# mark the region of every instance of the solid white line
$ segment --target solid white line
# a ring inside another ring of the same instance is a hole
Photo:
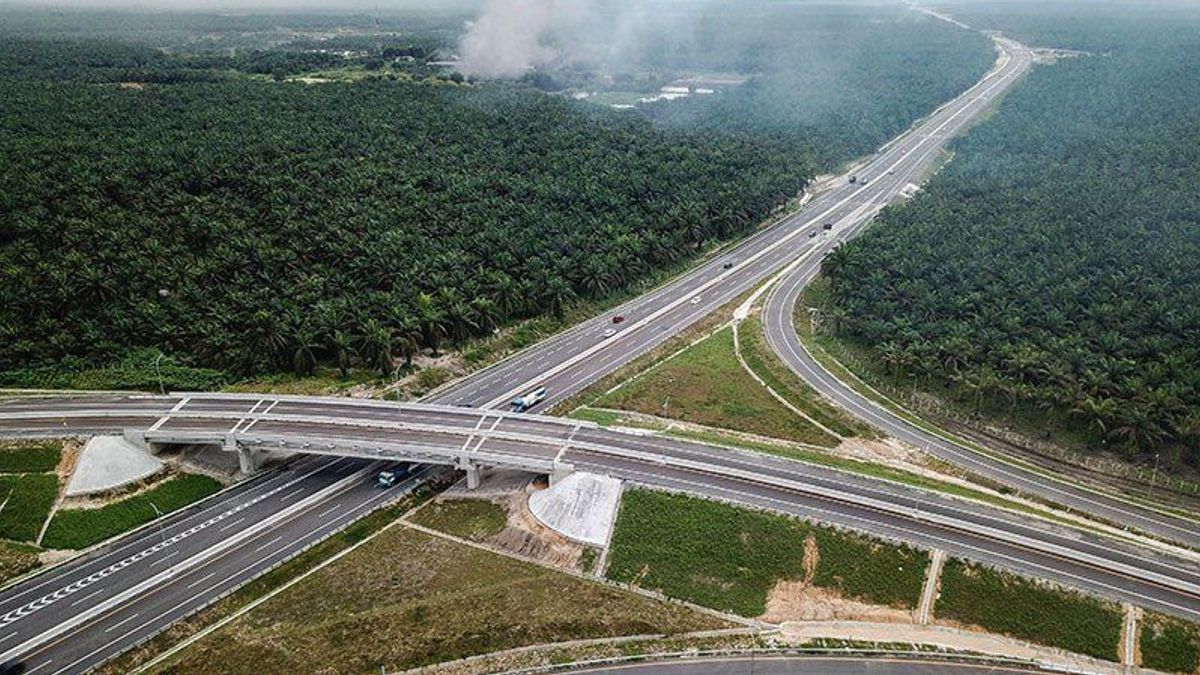
[[[105,589],[101,588],[88,594],[73,602],[69,606],[73,607],[84,602],[89,599],[103,592]]]
[[[135,613],[105,629],[104,632],[107,633],[111,632],[122,625],[132,620],[138,616],[138,613]]]
[[[329,514],[341,508],[345,504],[339,503],[317,514],[317,518],[321,519],[325,518]]]
[[[218,532],[223,532],[237,525],[245,520],[247,517],[243,516],[217,529]]]
[[[185,587],[189,590],[214,576],[215,576],[216,572],[210,572],[210,573],[194,581]]]
[[[254,549],[255,552],[263,551],[262,550],[273,545],[278,542],[282,539],[282,534]]]
[[[39,665],[24,671],[25,674],[28,675],[49,665],[53,662],[53,659],[49,659]]]

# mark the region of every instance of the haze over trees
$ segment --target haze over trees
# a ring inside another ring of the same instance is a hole
[[[886,213],[866,235],[838,249],[822,266],[833,287],[832,322],[846,337],[870,346],[898,377],[916,376],[921,383],[948,383],[964,401],[992,400],[1008,411],[1034,407],[1054,411],[1097,447],[1106,444],[1135,453],[1169,448],[1194,465],[1200,464],[1200,182],[1200,12],[1160,6],[1153,12],[1114,7],[1082,17],[1065,4],[1056,10],[1043,7],[1012,17],[1013,6],[974,8],[982,23],[1011,29],[1029,43],[1088,50],[1094,54],[1039,67],[1002,102],[995,116],[953,145],[954,159],[918,199]]]
[[[720,105],[679,118],[621,112],[500,82],[465,86],[420,72],[315,85],[272,81],[264,75],[327,67],[330,56],[299,48],[189,51],[189,40],[160,25],[170,38],[164,51],[139,32],[138,43],[111,40],[119,19],[107,18],[105,39],[88,39],[68,13],[69,30],[36,24],[54,40],[27,34],[0,38],[0,300],[0,381],[25,386],[54,383],[57,374],[131,360],[146,371],[160,349],[182,364],[211,369],[191,371],[191,386],[208,386],[222,378],[285,371],[308,374],[318,362],[388,371],[421,350],[438,351],[522,318],[560,312],[576,301],[607,297],[661,269],[687,261],[710,244],[745,233],[799,192],[813,174],[892,134],[978,77],[993,56],[983,39],[890,40],[877,49],[835,53],[854,78],[823,77],[808,84],[837,90],[847,116],[814,115],[795,128],[759,116],[763,108],[748,108],[744,121]],[[835,23],[849,34],[823,32],[830,49],[857,30],[879,37],[870,16],[855,10]],[[904,18],[891,28],[917,39],[956,31],[931,20]],[[875,88],[898,79],[908,85],[885,85],[904,101],[899,113],[876,101]],[[222,45],[241,40],[187,14],[184,26],[200,22]],[[132,375],[115,379],[110,386],[155,386]],[[787,83],[764,77],[751,96]],[[748,52],[767,48],[771,41],[728,46]],[[918,63],[896,58],[915,43]]]

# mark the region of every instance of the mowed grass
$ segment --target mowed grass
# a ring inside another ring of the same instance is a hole
[[[209,673],[217,663],[223,673],[378,673],[382,668],[389,672],[532,644],[648,633],[670,634],[725,627],[725,622],[678,605],[672,605],[401,527],[395,527],[268,601],[240,619],[196,643],[165,671],[172,673]]]
[[[1163,671],[1194,674],[1200,670],[1200,625],[1191,623],[1155,612],[1145,612],[1141,622],[1139,643],[1143,667]]]
[[[52,520],[43,539],[43,547],[62,549],[82,549],[153,520],[160,512],[164,514],[192,503],[221,489],[221,484],[210,477],[200,475],[182,474],[171,478],[148,491],[96,509],[59,509]]]
[[[21,542],[35,542],[48,515],[57,497],[58,487],[57,475],[42,473],[0,475],[0,528],[0,538]]]
[[[507,522],[507,513],[501,505],[481,499],[455,499],[430,503],[412,516],[411,521],[420,525],[473,541],[483,541],[501,533]]]
[[[595,404],[600,407],[616,408],[673,418],[690,422],[829,447],[837,445],[840,441],[788,409],[775,399],[743,369],[734,352],[732,330],[726,328],[670,358],[615,391],[601,397]]]
[[[766,341],[761,322],[757,316],[750,316],[739,325],[739,338],[742,354],[747,365],[775,391],[825,427],[844,437],[860,437],[873,438],[879,436],[872,427],[852,417],[824,400],[822,396],[809,386],[787,367],[771,349]]]
[[[948,559],[942,572],[939,598],[935,606],[936,617],[979,626],[989,631],[1110,661],[1117,661],[1123,613],[1119,605],[1073,591],[1058,589],[1021,577],[955,559]]]
[[[814,585],[838,591],[843,597],[909,610],[918,602],[929,557],[925,552],[811,524],[790,517],[750,510],[688,496],[638,489],[625,492],[611,544],[607,574],[612,579],[633,584],[708,607],[750,617],[764,614],[768,593],[779,580],[805,580],[805,541],[811,536],[815,541],[818,558],[810,580]]]
[[[8,444],[0,445],[0,474],[17,473],[45,473],[54,471],[61,459],[62,443],[58,441],[36,441],[14,444]]]

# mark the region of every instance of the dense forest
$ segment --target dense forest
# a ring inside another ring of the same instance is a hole
[[[683,263],[708,245],[746,232],[799,192],[815,171],[847,158],[849,143],[825,150],[803,134],[780,134],[752,125],[724,131],[711,124],[690,128],[503,83],[458,84],[445,76],[393,81],[378,79],[309,85],[258,78],[260,61],[295,72],[328,57],[288,48],[279,53],[166,50],[70,34],[70,39],[23,35],[0,39],[0,339],[0,384],[33,385],[56,382],[55,374],[133,360],[145,368],[161,349],[178,364],[206,368],[203,380],[285,371],[309,373],[319,362],[387,371],[422,350],[438,350],[522,318],[560,312],[574,301],[607,297],[656,271]],[[978,41],[945,40],[905,70],[890,64],[904,43],[897,38],[886,51],[860,53],[863,74],[875,63],[879,81],[912,73],[906,116],[873,104],[846,114],[872,118],[857,147],[899,130],[947,96],[936,76],[947,62],[971,61],[982,72],[992,53]],[[828,118],[807,128],[817,140],[846,132],[819,128],[843,125]],[[959,90],[980,73],[955,69]],[[871,97],[869,81],[854,83],[860,103]],[[930,21],[896,24],[929,34]]]
[[[1073,424],[1085,439],[1130,451],[1178,450],[1186,461],[1200,465],[1200,173],[1200,11],[1163,8],[1135,15],[1114,5],[1080,18],[1074,5],[1053,13],[1043,5],[1022,15],[1008,5],[992,14],[976,7],[980,21],[1010,21],[1014,32],[1033,43],[1088,50],[1092,55],[1061,58],[1054,64],[1040,66],[1003,101],[993,118],[953,144],[954,159],[919,198],[887,212],[864,236],[838,249],[823,265],[834,298],[833,325],[846,336],[871,346],[898,376],[953,385],[965,401],[982,398],[1055,411]]]

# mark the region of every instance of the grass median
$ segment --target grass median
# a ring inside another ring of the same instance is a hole
[[[929,557],[925,552],[860,535],[811,524],[790,517],[751,510],[688,496],[638,489],[625,492],[611,545],[607,575],[612,579],[660,591],[669,596],[749,617],[760,616],[765,612],[769,593],[779,581],[801,581],[836,592],[843,597],[900,609],[912,609],[918,602]]]
[[[1192,674],[1200,671],[1200,625],[1188,622],[1155,612],[1146,612],[1141,622],[1139,646],[1143,667],[1162,671]]]
[[[62,453],[62,443],[58,441],[34,441],[0,445],[0,474],[21,473],[45,473],[54,471],[61,459]]]
[[[186,506],[221,489],[221,484],[208,476],[182,474],[171,478],[147,491],[98,508],[88,509],[62,509],[55,514],[43,539],[43,545],[49,548],[82,549],[153,520],[160,512],[164,514]]]
[[[596,405],[674,418],[689,422],[828,447],[836,446],[839,440],[787,408],[774,398],[742,368],[735,355],[732,329],[726,328],[676,354],[596,401]]]
[[[1110,661],[1118,660],[1118,650],[1124,615],[1119,605],[1087,595],[956,559],[948,559],[945,564],[941,578],[941,591],[934,611],[938,618],[981,627],[989,631]]]

